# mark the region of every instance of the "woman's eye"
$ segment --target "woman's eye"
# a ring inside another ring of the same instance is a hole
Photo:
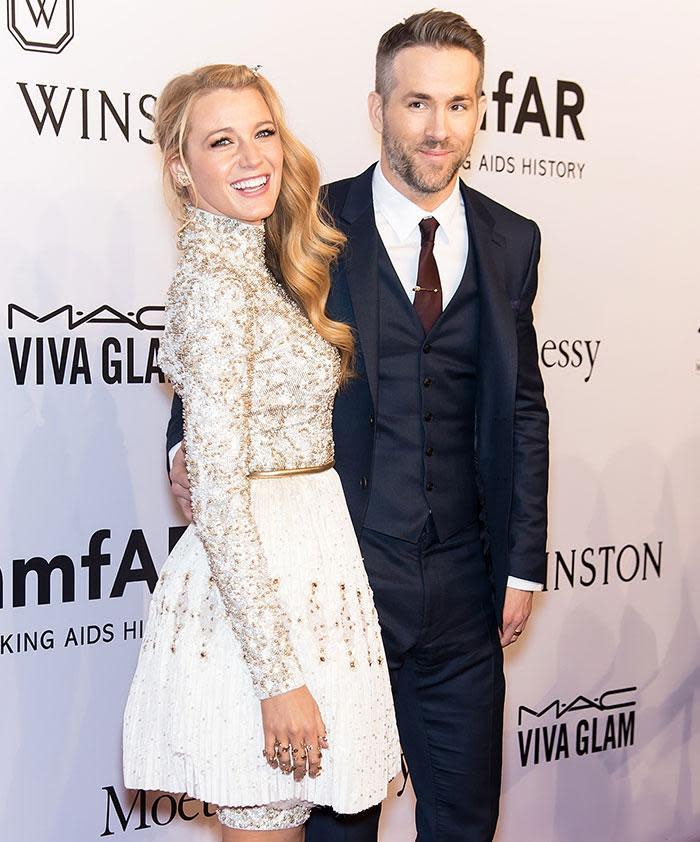
[[[211,146],[214,147],[219,147],[230,144],[230,140],[226,137],[222,137],[212,142]]]
[[[267,128],[269,129],[264,129],[258,132],[256,136],[257,137],[268,137],[272,136],[276,134],[275,130],[271,128]]]

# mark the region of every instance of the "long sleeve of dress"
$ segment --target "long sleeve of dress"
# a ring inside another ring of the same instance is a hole
[[[249,469],[254,301],[245,278],[187,250],[168,293],[165,330],[158,361],[183,399],[186,458],[191,492],[194,525],[203,544],[233,632],[238,639],[258,698],[267,698],[303,685],[304,681],[289,635],[289,619],[279,603],[276,580],[270,576],[251,508]]]

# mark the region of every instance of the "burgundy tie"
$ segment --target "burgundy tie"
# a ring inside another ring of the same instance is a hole
[[[442,312],[442,291],[439,274],[433,251],[435,234],[440,222],[430,216],[419,223],[421,234],[421,247],[419,259],[417,284],[414,288],[415,294],[413,305],[427,335]]]

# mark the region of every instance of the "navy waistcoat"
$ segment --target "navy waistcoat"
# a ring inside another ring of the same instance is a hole
[[[439,538],[442,542],[477,519],[478,503],[474,458],[474,431],[478,337],[478,287],[472,247],[459,288],[427,336],[400,281],[380,238],[378,251],[379,323],[378,397],[376,411],[376,434],[370,497],[364,524],[366,528],[416,543],[431,512]]]

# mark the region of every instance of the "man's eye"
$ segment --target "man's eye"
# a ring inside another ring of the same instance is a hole
[[[467,105],[466,103],[456,103],[452,105],[452,110],[458,111],[462,111],[466,110],[468,106]]]
[[[421,101],[414,101],[409,103],[409,108],[412,108],[417,110],[423,108],[426,104]]]

